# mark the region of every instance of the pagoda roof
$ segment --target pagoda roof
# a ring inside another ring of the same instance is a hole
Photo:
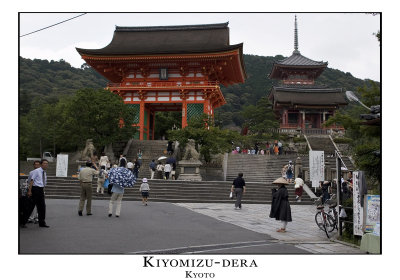
[[[319,61],[315,61],[308,58],[302,55],[301,54],[301,53],[297,51],[297,52],[294,51],[292,55],[289,57],[275,62],[274,64],[281,66],[302,66],[300,67],[307,66],[316,66],[325,67],[329,64],[327,62]]]
[[[122,55],[176,54],[199,53],[203,53],[227,51],[238,49],[242,52],[243,44],[229,45],[229,33],[228,22],[225,23],[194,25],[166,26],[140,26],[136,27],[116,26],[112,40],[106,47],[99,49],[88,49],[76,48],[81,55],[109,56]]]
[[[332,106],[347,105],[348,102],[345,96],[345,93],[342,88],[329,88],[322,86],[283,86],[281,87],[273,87],[269,96],[269,98],[275,106],[277,104],[292,106]]]
[[[291,70],[303,69],[317,70],[315,79],[317,77],[324,71],[328,64],[328,62],[319,61],[315,61],[303,56],[300,52],[295,50],[291,56],[281,60],[275,61],[273,64],[271,72],[269,75],[270,78],[277,79],[282,79],[282,71],[284,70],[293,69]]]

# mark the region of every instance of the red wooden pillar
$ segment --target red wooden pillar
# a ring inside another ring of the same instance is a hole
[[[144,140],[144,121],[145,105],[144,100],[141,100],[140,104],[140,108],[139,125],[139,138],[140,140]]]
[[[204,99],[203,106],[203,113],[209,115],[210,115],[209,107],[210,105],[210,101],[208,99]]]
[[[298,111],[298,117],[297,126],[301,128],[302,128],[302,115],[300,111]]]
[[[283,124],[286,128],[288,124],[288,110],[286,109],[284,111],[283,120]]]
[[[185,91],[182,90],[181,92],[182,106],[182,128],[185,128],[187,125],[187,103],[186,98],[187,100],[187,95]]]
[[[156,115],[154,111],[152,111],[153,118],[152,119],[152,140],[155,140],[154,136],[155,130],[155,115]]]
[[[146,112],[147,116],[147,123],[146,127],[147,131],[147,135],[146,140],[149,140],[150,138],[150,117],[151,113],[149,108]]]

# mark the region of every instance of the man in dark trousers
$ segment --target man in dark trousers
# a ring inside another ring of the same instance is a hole
[[[241,209],[241,201],[242,197],[246,190],[245,182],[243,178],[243,173],[239,173],[238,176],[233,182],[231,189],[231,191],[235,193],[236,196],[235,209]]]
[[[81,169],[79,173],[78,178],[80,182],[81,190],[80,200],[78,208],[78,215],[82,217],[82,213],[86,200],[86,212],[88,216],[92,215],[91,211],[92,193],[92,184],[93,176],[99,174],[99,172],[96,166],[96,169],[91,168],[92,164],[90,161],[88,161],[85,168]]]
[[[46,172],[48,165],[48,161],[45,159],[41,159],[41,167],[34,170],[30,174],[31,178],[29,184],[29,188],[27,194],[28,197],[32,197],[33,203],[33,207],[36,206],[37,208],[39,223],[39,227],[43,227],[48,228],[49,226],[45,223],[46,206],[45,201],[44,188],[47,182],[47,177]]]

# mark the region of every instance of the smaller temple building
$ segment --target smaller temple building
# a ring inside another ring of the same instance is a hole
[[[340,106],[344,106],[348,104],[346,99],[344,90],[341,88],[329,88],[323,85],[316,85],[315,81],[327,67],[328,63],[320,61],[315,61],[303,56],[298,49],[298,40],[297,19],[295,16],[295,31],[294,50],[291,56],[282,60],[274,62],[269,78],[276,79],[281,81],[280,85],[272,87],[269,98],[273,106],[273,110],[276,116],[280,121],[280,129],[289,131],[295,129],[321,129],[342,128],[336,127],[324,127],[322,124],[330,118]]]

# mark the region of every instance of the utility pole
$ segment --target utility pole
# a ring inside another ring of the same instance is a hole
[[[338,213],[337,217],[338,221],[338,226],[339,236],[342,236],[342,224],[340,220],[340,215],[342,198],[341,185],[341,165],[342,161],[340,156],[337,151],[335,152],[336,158],[336,166],[337,192],[337,201]]]

